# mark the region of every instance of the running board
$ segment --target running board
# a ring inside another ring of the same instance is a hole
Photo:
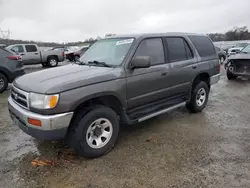
[[[181,102],[183,103],[180,103],[176,105],[170,107],[159,111],[148,115],[138,119],[138,122],[141,122],[149,119],[164,113],[169,112],[175,109],[180,107],[185,106],[186,102]]]

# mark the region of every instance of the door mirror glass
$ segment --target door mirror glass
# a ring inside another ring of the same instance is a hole
[[[135,57],[135,58],[131,60],[130,65],[130,66],[132,69],[139,68],[149,68],[151,64],[150,59],[150,57],[148,56],[139,56]]]

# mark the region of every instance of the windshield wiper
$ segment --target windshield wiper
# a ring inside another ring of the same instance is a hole
[[[86,65],[88,64],[84,62],[79,60],[78,58],[75,63],[79,65]]]
[[[111,65],[107,64],[105,63],[107,62],[102,62],[94,60],[95,61],[89,61],[88,64],[103,65],[101,66],[108,67],[113,67]]]

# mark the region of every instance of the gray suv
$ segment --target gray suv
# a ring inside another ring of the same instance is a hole
[[[209,37],[203,35],[180,33],[165,33],[161,34],[146,34],[114,36],[97,41],[81,57],[77,63],[25,75],[15,80],[8,102],[10,115],[15,123],[26,133],[36,138],[44,140],[57,140],[62,139],[80,155],[88,158],[99,157],[110,151],[116,142],[119,133],[120,123],[135,124],[177,108],[186,105],[187,109],[194,113],[201,112],[206,106],[211,85],[219,81],[220,75],[220,64],[215,48]]]

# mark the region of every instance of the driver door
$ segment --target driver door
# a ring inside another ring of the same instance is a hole
[[[140,56],[149,56],[151,59],[151,67],[147,68],[127,69],[126,73],[127,75],[127,103],[128,109],[134,108],[152,102],[162,99],[171,95],[169,91],[171,85],[169,84],[172,83],[168,79],[169,64],[166,63],[164,50],[162,38],[148,38],[141,41],[135,53],[133,58]]]

